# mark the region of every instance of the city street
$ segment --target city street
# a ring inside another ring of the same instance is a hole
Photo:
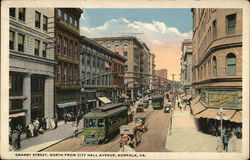
[[[148,127],[149,128],[144,134],[143,132],[142,141],[135,149],[135,151],[140,152],[161,152],[166,151],[165,147],[168,128],[169,121],[170,117],[170,113],[164,113],[162,109],[160,110],[153,110],[151,104],[147,110],[146,108],[144,113],[136,113],[135,116],[145,116],[147,120],[145,121],[149,124]],[[80,151],[89,152],[116,152],[120,150],[119,143],[119,135],[118,135],[112,139],[112,140],[105,144],[88,146],[84,146],[80,145],[82,140],[83,136],[81,133],[78,137],[74,138],[66,139],[66,140],[59,143],[44,150],[42,151],[63,151],[82,152]],[[134,121],[130,122],[134,124]],[[136,108],[135,106],[133,110]]]

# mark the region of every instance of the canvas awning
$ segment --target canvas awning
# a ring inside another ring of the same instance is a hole
[[[121,94],[121,98],[122,97],[126,99],[130,99],[128,98],[130,97],[125,94]]]
[[[76,106],[77,104],[77,102],[71,102],[67,103],[58,104],[56,105],[60,108],[63,108],[71,106]]]
[[[197,103],[200,99],[200,96],[195,97],[192,101],[191,104],[192,105],[193,105]]]
[[[99,97],[97,98],[105,104],[111,103],[111,100],[109,98],[105,97]]]
[[[25,112],[24,111],[22,112],[11,114],[10,113],[9,118],[13,118],[23,116],[25,116]]]
[[[232,117],[232,118],[229,119],[230,121],[238,123],[242,123],[242,112],[240,111],[236,111]]]
[[[94,102],[98,99],[90,99],[92,100],[87,100],[87,102]]]
[[[207,108],[200,102],[198,102],[196,103],[192,105],[191,106],[191,110],[192,108],[193,115],[195,115],[205,110]]]
[[[220,109],[218,108],[207,108],[207,109],[203,111],[196,115],[194,116],[197,118],[206,118],[217,119],[218,115],[217,117],[217,114],[220,113]],[[226,116],[226,119],[224,120],[230,120],[233,115],[234,115],[235,111],[236,110],[228,110],[224,109],[223,112]]]

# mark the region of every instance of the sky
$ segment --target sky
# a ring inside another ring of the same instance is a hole
[[[180,69],[181,47],[181,42],[185,39],[190,39],[192,36],[192,14],[190,8],[184,9],[163,8],[151,9],[150,8],[144,9],[140,8],[136,9],[127,9],[123,8],[117,9],[105,8],[99,9],[101,8],[82,8],[84,11],[81,17],[80,22],[80,30],[81,34],[89,38],[105,37],[120,36],[136,36],[140,40],[146,43],[152,53],[154,53],[156,57],[155,59],[156,69],[168,69],[168,79],[171,79],[171,74],[176,74],[177,79],[179,79]]]

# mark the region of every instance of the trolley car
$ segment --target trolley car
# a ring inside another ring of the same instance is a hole
[[[83,116],[84,121],[83,126],[83,135],[84,133],[83,145],[92,144],[100,144],[106,142],[113,136],[119,132],[119,128],[120,126],[128,123],[128,109],[124,104],[120,103],[115,103],[117,104],[109,104],[92,109],[89,113]]]
[[[152,97],[152,105],[153,109],[162,109],[163,107],[164,100],[164,96],[158,95],[160,96],[156,96]]]

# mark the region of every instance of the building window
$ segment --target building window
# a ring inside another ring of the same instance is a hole
[[[90,65],[90,55],[87,55],[87,65]]]
[[[77,81],[78,81],[78,72],[77,67],[79,66],[75,65],[74,68],[74,80]]]
[[[214,56],[212,60],[212,65],[213,69],[212,67],[213,72],[213,76],[216,77],[217,75],[217,60],[215,56]]]
[[[69,47],[69,56],[72,57],[73,44],[72,40],[70,40]]]
[[[68,56],[67,55],[68,49],[68,39],[66,38],[64,38],[64,55]]]
[[[9,37],[9,49],[14,49],[14,42],[15,36],[15,32],[11,31],[10,30]]]
[[[64,21],[68,23],[68,17],[67,13],[64,13]]]
[[[234,35],[235,34],[236,22],[236,14],[234,14],[226,16],[226,21],[227,23],[226,22],[227,26],[227,35]]]
[[[217,21],[215,19],[213,22],[213,39],[214,41],[217,37]]]
[[[77,29],[78,27],[78,22],[75,18],[74,23],[74,25]]]
[[[125,40],[123,43],[123,48],[126,50],[128,46],[128,44]]]
[[[40,28],[40,23],[41,25],[40,21],[41,23],[41,14],[40,13],[36,11],[35,14],[35,27]]]
[[[235,76],[236,74],[236,56],[232,53],[230,53],[226,56],[227,60],[227,75],[230,76]]]
[[[69,18],[70,21],[70,25],[73,25],[73,21],[71,15]]]
[[[45,57],[46,57],[47,44],[43,42],[42,51],[42,56]]]
[[[129,71],[128,70],[128,65],[125,65],[125,72]]]
[[[65,63],[64,68],[64,84],[66,84],[67,78],[67,65]]]
[[[61,74],[62,76],[61,68],[61,64],[58,65],[58,69],[57,82],[60,83],[61,83]]]
[[[124,53],[125,58],[126,57],[128,56],[128,52],[126,50]]]
[[[58,8],[57,13],[58,18],[62,17],[62,11],[63,10],[59,9]]]
[[[119,42],[116,41],[115,44],[115,48],[118,49],[119,47]]]
[[[24,35],[20,34],[18,34],[18,51],[23,52],[24,52]]]
[[[62,37],[60,36],[58,36],[57,47],[58,51],[58,55],[61,55],[61,50],[62,44],[61,46],[62,42]]]
[[[70,82],[72,82],[73,78],[73,69],[71,64],[70,66]]]
[[[82,60],[82,65],[86,64],[85,63],[85,55],[83,53],[82,57],[81,62]]]
[[[74,56],[77,60],[78,56],[78,45],[79,44],[75,43],[74,54]]]
[[[48,17],[44,16],[43,17],[43,30],[46,31],[48,30]]]
[[[19,8],[19,20],[24,21],[25,21],[25,8]]]
[[[34,54],[38,56],[39,56],[40,40],[39,42],[39,40],[35,40],[35,45]]]
[[[15,17],[16,15],[16,9],[14,8],[10,8],[9,11],[10,16]]]

